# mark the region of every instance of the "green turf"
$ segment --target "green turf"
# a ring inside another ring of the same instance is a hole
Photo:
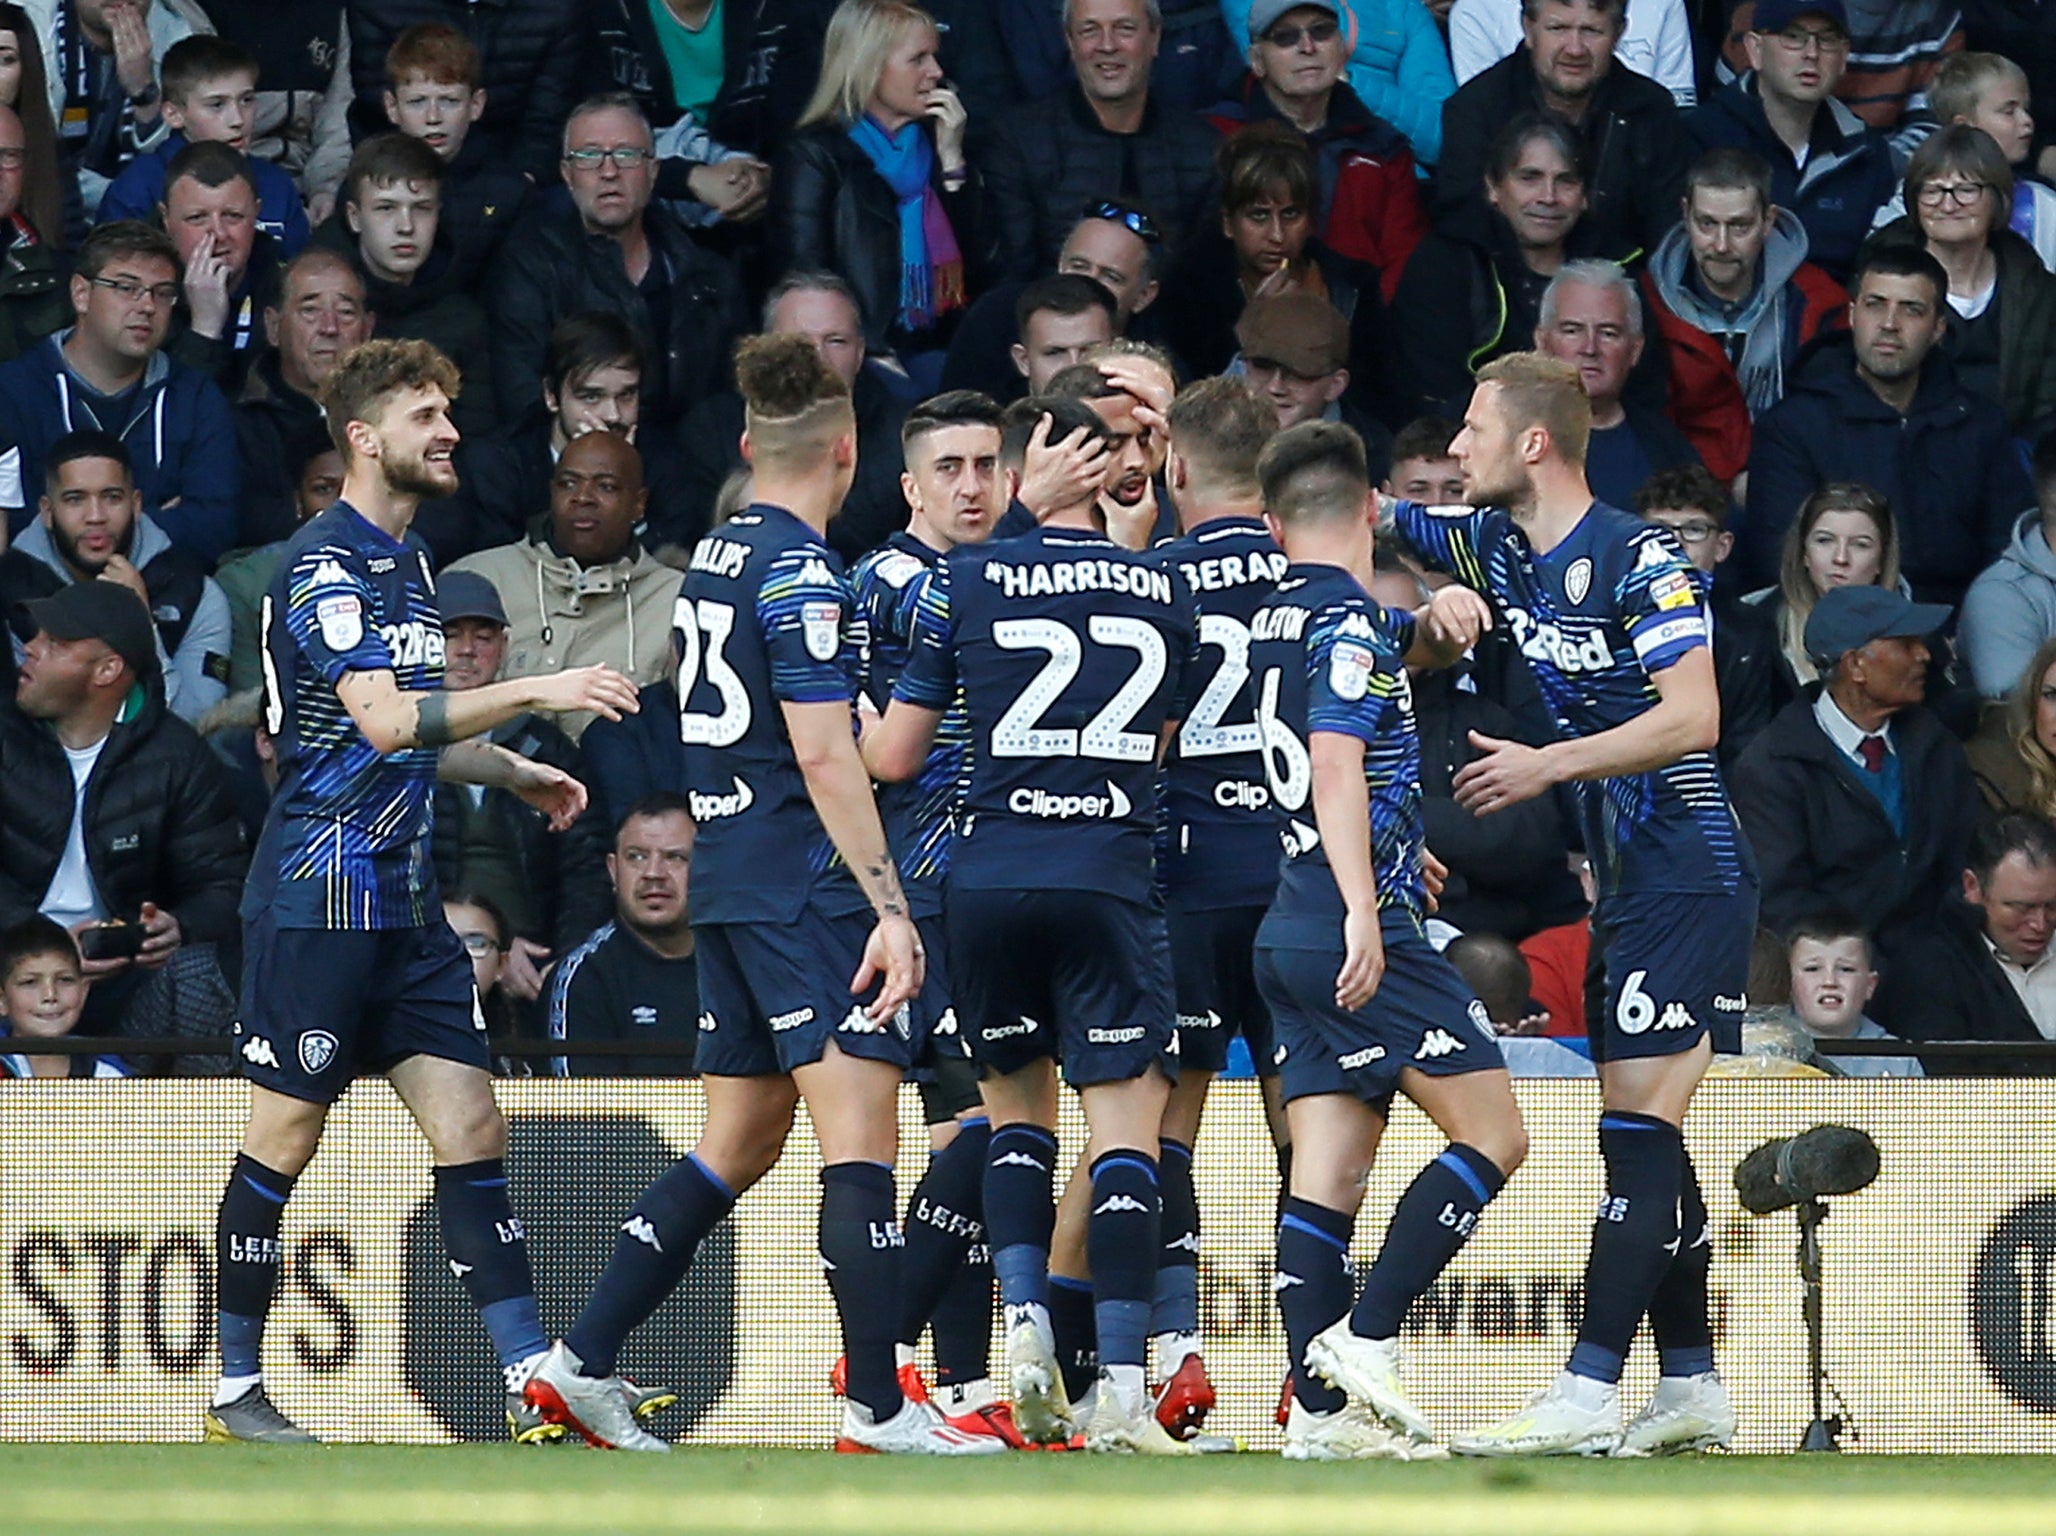
[[[0,1530],[12,1533],[369,1533],[410,1536],[417,1532],[798,1532],[808,1536],[1059,1536],[1298,1532],[1355,1536],[1879,1536],[2046,1536],[2056,1529],[2056,1461],[2049,1458],[1726,1457],[1658,1462],[1300,1466],[1262,1455],[1142,1462],[1068,1456],[1009,1456],[965,1464],[704,1448],[655,1457],[606,1456],[574,1449],[340,1447],[287,1451],[191,1446],[0,1446]]]

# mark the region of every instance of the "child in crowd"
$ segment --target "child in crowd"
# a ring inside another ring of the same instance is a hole
[[[34,1041],[67,1037],[79,1022],[88,990],[77,945],[62,926],[39,914],[0,932],[0,1067],[0,1078],[55,1077],[126,1077],[132,1073],[118,1057],[35,1053]]]
[[[1788,937],[1792,1011],[1812,1037],[1824,1040],[1867,1040],[1895,1038],[1863,1012],[1879,984],[1868,933],[1854,917],[1845,913],[1825,913],[1799,922]],[[1830,1058],[1834,1068],[1844,1075],[1872,1077],[1923,1076],[1918,1058],[1864,1055],[1841,1055]]]
[[[168,49],[162,67],[162,113],[170,133],[153,151],[138,155],[113,181],[100,203],[97,218],[100,223],[121,219],[154,220],[164,199],[167,171],[173,157],[190,142],[222,142],[248,158],[259,196],[258,228],[279,243],[282,259],[290,259],[307,243],[311,227],[293,177],[270,161],[248,156],[256,118],[258,64],[244,49],[218,36],[197,33]]]
[[[441,220],[453,244],[456,270],[464,280],[481,275],[530,200],[528,179],[511,165],[488,156],[483,141],[471,141],[470,130],[486,109],[486,92],[480,87],[481,63],[477,49],[464,34],[445,24],[427,23],[403,29],[387,53],[384,111],[395,130],[426,143],[444,164]]]

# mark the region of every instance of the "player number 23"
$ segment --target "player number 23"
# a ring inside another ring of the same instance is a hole
[[[1082,728],[1042,728],[1037,723],[1077,676],[1085,653],[1078,631],[1058,620],[1039,618],[998,620],[992,628],[993,641],[1004,650],[1042,650],[1048,658],[993,727],[990,750],[995,757],[1079,757],[1114,761],[1149,762],[1157,755],[1156,734],[1127,729],[1146,704],[1155,696],[1167,673],[1167,646],[1159,630],[1143,620],[1119,615],[1093,615],[1088,622],[1088,638],[1098,645],[1133,651],[1137,656],[1132,673]]]
[[[686,744],[725,747],[735,745],[749,729],[752,713],[748,689],[722,652],[734,628],[735,611],[732,605],[680,596],[674,610],[674,626],[681,643],[678,683],[681,740]],[[702,678],[717,694],[721,709],[715,715],[690,709],[696,684]]]

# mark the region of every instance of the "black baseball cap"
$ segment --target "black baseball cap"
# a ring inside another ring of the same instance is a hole
[[[47,598],[21,604],[35,630],[61,641],[100,639],[119,655],[138,679],[157,674],[157,649],[154,622],[149,609],[131,590],[112,581],[97,578],[73,582]]]
[[[1842,656],[1879,638],[1922,637],[1935,633],[1948,622],[1954,610],[1947,605],[1915,603],[1897,591],[1879,586],[1852,586],[1835,587],[1823,594],[1808,617],[1803,636],[1807,655],[1824,670],[1832,668]]]
[[[445,571],[438,580],[436,593],[439,615],[445,626],[463,619],[484,620],[505,628],[508,621],[503,603],[496,589],[488,579],[474,572],[464,571]]]

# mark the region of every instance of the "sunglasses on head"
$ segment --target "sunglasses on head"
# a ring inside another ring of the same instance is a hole
[[[1160,231],[1154,220],[1147,214],[1114,201],[1103,201],[1087,205],[1083,214],[1083,218],[1109,221],[1119,224],[1149,244],[1157,244],[1161,239]]]

